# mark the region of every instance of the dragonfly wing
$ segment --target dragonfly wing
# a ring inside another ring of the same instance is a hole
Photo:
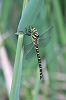
[[[53,28],[53,26],[51,26],[51,27],[47,29],[44,33],[40,35],[40,38],[43,38],[44,36],[44,38],[48,36],[49,34],[50,36],[50,33]]]
[[[36,55],[36,50],[35,52],[34,44],[32,47],[27,53],[25,57],[25,60],[29,60],[31,58]]]
[[[26,53],[28,51],[32,48],[33,45],[33,42],[30,43],[24,48]]]
[[[50,42],[51,38],[50,35],[49,37],[47,37],[43,39],[43,38],[39,40],[39,45],[38,43],[39,47],[44,47]]]

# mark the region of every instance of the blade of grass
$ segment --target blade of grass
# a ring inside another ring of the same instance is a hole
[[[2,22],[0,22],[1,26],[1,29],[0,30],[4,31],[6,24],[8,20],[8,17],[11,6],[12,0],[5,0],[3,1],[2,12],[1,10],[2,13],[0,21]]]
[[[52,0],[54,10],[54,14],[55,13],[58,26],[60,33],[61,40],[62,44],[65,44],[66,42],[66,38],[64,25],[63,18],[61,10],[60,3],[59,2],[61,1],[57,0]]]
[[[23,35],[19,35],[18,40],[17,48],[16,53],[15,61],[14,66],[14,70],[13,74],[12,85],[11,89],[10,98],[9,100],[18,100],[18,94],[20,85],[20,81],[19,78],[20,80],[19,76],[20,78],[19,73],[22,73],[19,71],[23,68],[19,67],[20,57],[22,45],[23,39]],[[18,85],[18,83],[19,83],[19,84]],[[17,98],[16,99],[16,97],[17,97]]]
[[[32,25],[34,21],[37,16],[42,5],[44,0],[30,0],[28,3],[26,8],[23,13],[21,17],[21,19],[19,23],[17,32],[22,31],[25,31],[25,28],[29,27],[29,25]],[[18,34],[19,33],[17,33],[17,34]]]
[[[23,52],[22,52],[20,60],[19,68],[18,71],[17,80],[16,84],[17,82],[16,86],[14,99],[17,100],[17,99],[19,96],[20,83],[21,79],[22,71],[22,63],[23,59],[22,61],[23,57]]]
[[[37,75],[35,85],[33,98],[32,100],[37,100],[38,95],[40,86],[40,81],[39,72],[37,72]]]
[[[18,38],[18,42],[17,47],[15,60],[14,67],[14,72],[12,81],[12,85],[11,89],[10,96],[9,100],[18,100],[19,94],[20,85],[21,77],[22,68],[22,64],[23,54],[20,61],[20,59],[21,50],[23,41],[23,36],[25,35],[19,35]],[[27,4],[26,0],[24,0],[24,4],[23,9],[24,11],[24,7],[26,7],[25,1]],[[19,63],[19,61],[21,65],[20,67]]]

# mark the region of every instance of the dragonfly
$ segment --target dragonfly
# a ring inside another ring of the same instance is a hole
[[[25,35],[30,36],[32,40],[32,42],[28,44],[27,45],[25,48],[26,51],[28,51],[25,57],[26,61],[27,60],[31,58],[35,55],[37,55],[38,63],[39,67],[40,79],[40,81],[43,77],[42,69],[41,60],[39,52],[39,48],[37,47],[42,47],[42,48],[46,47],[46,45],[50,42],[51,38],[50,33],[53,28],[53,26],[52,26],[45,31],[45,32],[40,35],[38,33],[37,29],[32,27],[29,27],[29,29],[26,29]]]

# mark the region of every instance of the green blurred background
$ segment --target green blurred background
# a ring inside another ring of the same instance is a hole
[[[41,81],[38,91],[37,100],[66,100],[66,0],[44,0],[44,3],[37,17],[32,26],[38,29],[39,34],[43,33],[48,28],[53,25],[53,29],[51,32],[51,40],[49,44],[43,49],[39,48],[42,62],[43,71],[44,77],[44,81]],[[0,100],[9,100],[9,96],[11,83],[13,70],[14,63],[18,36],[16,35],[15,34],[17,30],[18,25],[21,17],[23,2],[23,0],[0,0]],[[32,97],[34,96],[37,86],[35,86],[36,81],[37,77],[38,69],[38,65],[37,58],[36,56],[30,59],[31,60],[26,61],[24,56],[23,63],[23,69],[21,85],[20,90],[20,94],[19,96],[20,100],[36,100],[36,99]],[[24,40],[24,45],[27,45],[27,42],[30,42],[30,38],[25,37]],[[23,49],[22,47],[22,51],[23,53]],[[25,51],[24,54],[25,56]],[[38,83],[37,84],[38,86]],[[35,90],[34,88],[35,87]]]

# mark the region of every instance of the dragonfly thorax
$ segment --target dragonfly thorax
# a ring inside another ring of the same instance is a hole
[[[32,29],[31,30],[31,35],[33,42],[37,45],[39,42],[39,35],[37,31],[38,30],[34,28]]]

